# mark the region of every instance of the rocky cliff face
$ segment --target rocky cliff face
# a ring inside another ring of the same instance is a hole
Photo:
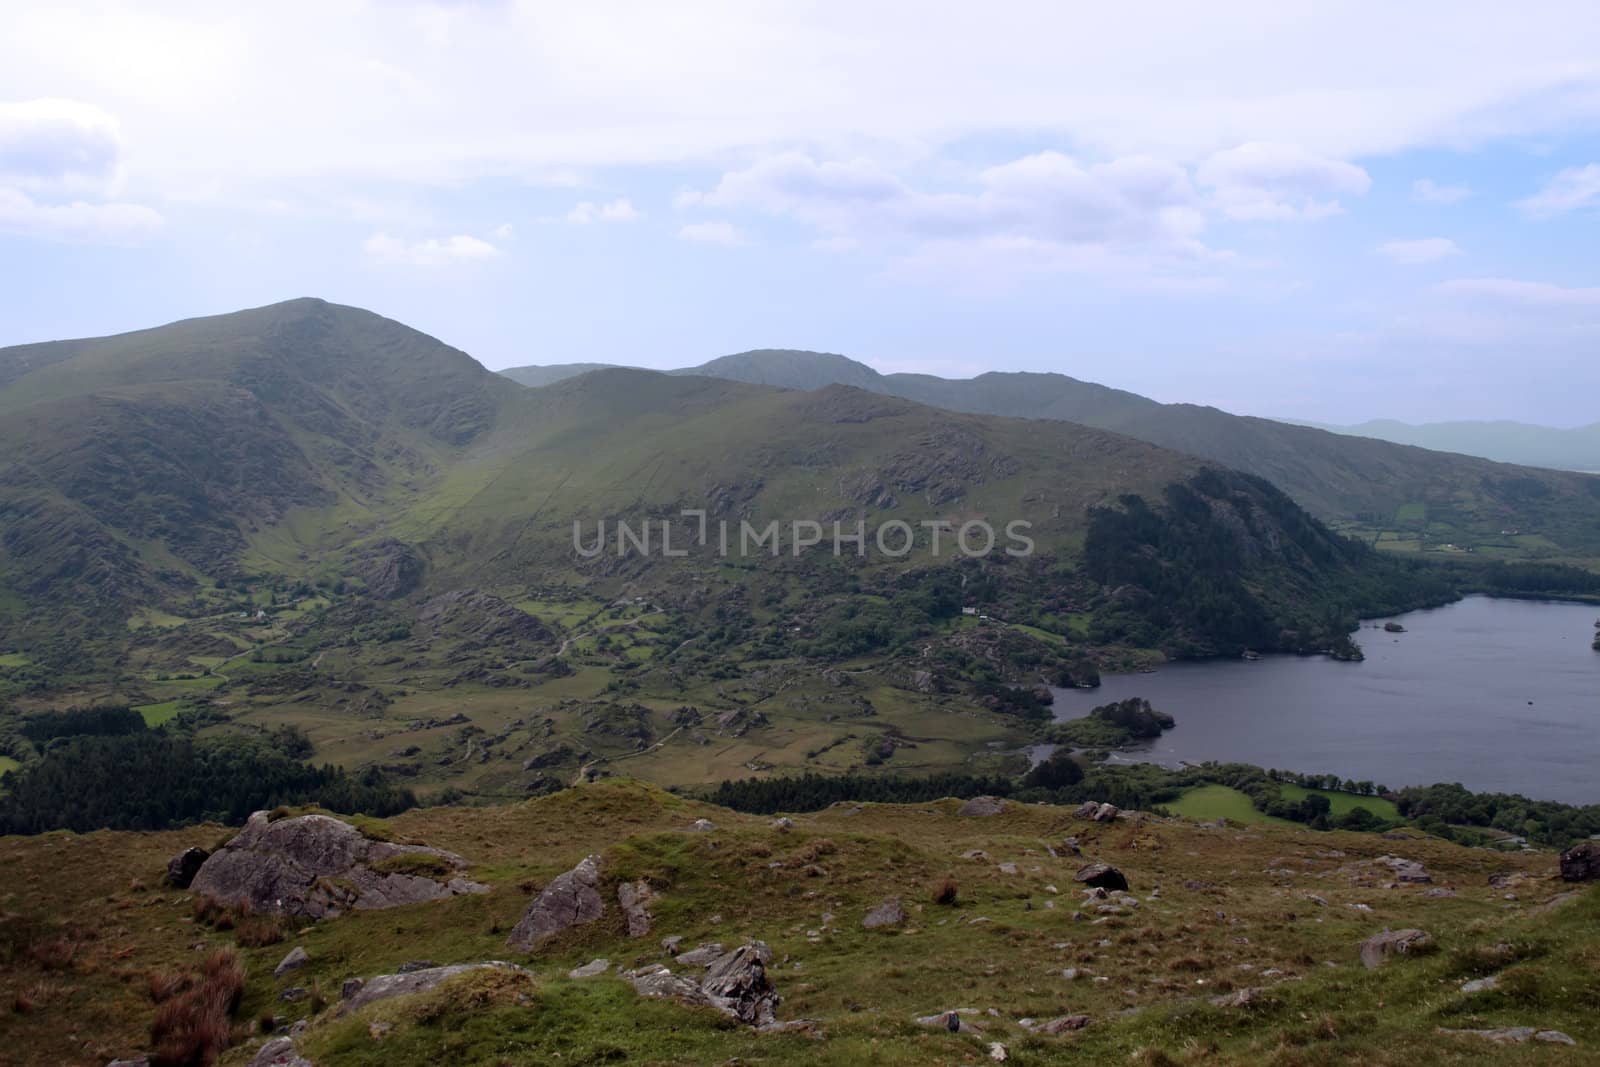
[[[255,812],[239,835],[205,861],[190,886],[195,893],[222,903],[244,905],[254,912],[284,914],[315,919],[334,916],[348,910],[376,909],[489,891],[486,887],[461,876],[468,862],[454,853],[418,845],[403,845],[369,839],[353,826],[326,815],[308,815],[272,820],[266,812]]]

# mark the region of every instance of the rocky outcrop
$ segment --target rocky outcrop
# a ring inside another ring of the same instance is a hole
[[[270,819],[266,812],[256,812],[237,836],[205,861],[191,883],[193,892],[220,903],[242,906],[258,913],[273,913],[313,919],[336,916],[348,910],[368,910],[449,898],[456,895],[488,892],[487,888],[460,875],[469,864],[459,856],[439,849],[371,840],[350,824],[322,814]]]
[[[1102,862],[1095,862],[1080,868],[1074,876],[1074,880],[1092,888],[1098,888],[1110,891],[1129,891],[1129,884],[1125,875],[1119,869]]]
[[[188,889],[201,867],[209,857],[210,853],[198,847],[189,847],[173,856],[168,862],[165,875],[167,884],[178,889]]]
[[[773,1025],[776,1021],[776,1009],[780,999],[766,972],[766,966],[771,958],[771,951],[764,942],[753,941],[736,948],[711,965],[701,983],[701,989],[713,1006],[744,1023],[759,1027]]]
[[[659,965],[625,974],[639,995],[674,999],[687,1004],[711,1006],[743,1023],[759,1028],[777,1028],[776,1009],[781,1000],[765,971],[772,953],[764,942],[754,941],[717,956],[699,981]]]
[[[1005,809],[1005,801],[999,798],[991,796],[978,796],[969,800],[958,810],[957,814],[962,817],[988,817],[1001,814]]]
[[[617,892],[619,905],[625,918],[628,936],[635,938],[647,936],[652,928],[653,918],[649,908],[656,899],[656,895],[645,881],[619,884]]]
[[[448,635],[462,638],[480,645],[515,646],[552,641],[552,634],[540,621],[497,596],[477,591],[455,590],[435,597],[422,605],[416,617],[416,626],[420,636]]]
[[[530,905],[512,931],[506,944],[522,951],[530,951],[534,945],[574,926],[596,921],[604,912],[605,908],[599,889],[598,857],[589,856],[571,870],[553,879]]]
[[[1389,957],[1422,954],[1436,947],[1433,938],[1424,931],[1416,929],[1387,930],[1368,939],[1360,945],[1360,959],[1368,969],[1380,967]]]
[[[907,920],[906,912],[899,899],[888,899],[868,912],[863,921],[863,928],[871,929],[904,925]]]
[[[1084,1029],[1090,1023],[1090,1017],[1085,1014],[1072,1014],[1041,1021],[1028,1019],[1021,1020],[1019,1024],[1024,1030],[1048,1036],[1058,1036]]]
[[[487,969],[496,969],[514,973],[529,974],[523,969],[505,961],[484,961],[484,962],[427,968],[408,972],[376,976],[355,987],[349,997],[343,1001],[338,1010],[341,1016],[378,1001],[425,992],[456,976]]]
[[[606,972],[610,966],[610,960],[602,958],[597,958],[588,963],[568,971],[568,978],[576,980],[597,976]]]
[[[1569,882],[1583,882],[1600,880],[1600,842],[1590,840],[1579,844],[1562,853],[1560,857],[1560,871],[1562,879]]]

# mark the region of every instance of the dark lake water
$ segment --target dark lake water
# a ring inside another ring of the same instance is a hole
[[[1370,621],[1355,635],[1367,656],[1363,663],[1341,663],[1322,657],[1266,656],[1256,661],[1233,660],[1170,664],[1149,674],[1107,675],[1098,690],[1056,690],[1055,718],[1079,718],[1101,703],[1141,696],[1177,718],[1177,726],[1147,748],[1113,758],[1161,763],[1236,761],[1309,773],[1332,773],[1394,787],[1456,781],[1476,791],[1501,791],[1572,803],[1600,803],[1600,653],[1592,649],[1597,606],[1472,597],[1449,606],[1395,617],[1407,631],[1391,635]]]

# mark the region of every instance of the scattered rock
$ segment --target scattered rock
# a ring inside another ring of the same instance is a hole
[[[898,926],[907,922],[907,914],[899,899],[891,898],[870,910],[863,920],[863,926],[868,929],[890,926]]]
[[[1009,862],[998,864],[997,868],[1001,874],[1009,876],[1014,876],[1019,873],[1019,869],[1016,863]]]
[[[589,963],[573,969],[568,972],[568,977],[572,979],[580,979],[597,976],[606,972],[610,966],[610,960],[601,958],[597,958]]]
[[[1490,1029],[1455,1029],[1440,1027],[1435,1030],[1438,1034],[1450,1036],[1467,1036],[1477,1038],[1498,1044],[1524,1044],[1530,1041],[1574,1046],[1578,1043],[1564,1032],[1553,1030],[1541,1030],[1531,1027],[1514,1027]]]
[[[438,966],[433,960],[411,960],[401,964],[396,968],[396,973],[404,974],[424,970],[431,969]]]
[[[949,1010],[927,1016],[919,1017],[914,1020],[918,1025],[940,1028],[955,1033],[983,1034],[983,1028],[972,1021],[971,1017],[980,1014],[976,1009],[962,1008]]]
[[[196,847],[189,847],[176,854],[168,861],[165,878],[168,885],[180,889],[189,888],[200,868],[210,856],[209,851]]]
[[[267,812],[255,812],[238,835],[204,862],[190,884],[195,893],[219,902],[244,906],[257,913],[274,913],[314,919],[336,916],[350,909],[367,910],[448,898],[459,894],[489,892],[487,887],[458,875],[468,864],[459,856],[439,849],[371,840],[350,824],[325,815],[308,815],[270,820]]]
[[[1108,822],[1113,821],[1118,817],[1120,810],[1118,807],[1109,803],[1102,803],[1098,808],[1093,817],[1094,821],[1099,822]]]
[[[1085,801],[1072,811],[1075,818],[1093,820],[1099,809],[1100,803],[1092,801]]]
[[[1066,1033],[1078,1031],[1087,1027],[1091,1018],[1085,1014],[1074,1014],[1056,1017],[1038,1024],[1034,1027],[1035,1032],[1050,1036],[1059,1036]]]
[[[274,977],[280,977],[305,965],[310,961],[310,957],[302,947],[296,946],[287,954],[274,970]]]
[[[676,975],[666,968],[658,967],[630,975],[629,979],[638,995],[657,998],[672,999],[691,1005],[702,1005],[710,1003],[698,982],[692,978]]]
[[[1268,999],[1264,990],[1253,988],[1245,988],[1230,993],[1210,998],[1210,1003],[1218,1007],[1234,1009],[1249,1009],[1261,1006]]]
[[[698,818],[690,825],[689,830],[696,832],[711,832],[716,830],[716,825],[710,820],[703,818]]]
[[[682,935],[671,935],[662,939],[660,943],[662,948],[667,952],[675,954],[683,939]]]
[[[1004,1062],[1008,1060],[1008,1051],[1005,1045],[999,1042],[991,1042],[988,1049],[989,1059],[999,1062]]]
[[[553,879],[527,908],[507,940],[507,945],[527,952],[537,943],[574,926],[595,921],[604,913],[604,903],[598,890],[599,877],[597,856],[589,856],[571,870]]]
[[[352,977],[345,980],[341,985],[340,996],[341,1000],[348,1000],[355,996],[361,990],[365,983],[365,979],[358,977]]]
[[[677,963],[687,966],[709,967],[724,955],[725,951],[721,943],[703,943],[696,948],[675,957]]]
[[[1419,954],[1431,950],[1435,944],[1433,938],[1425,932],[1417,929],[1404,929],[1392,931],[1384,931],[1366,940],[1360,947],[1360,958],[1368,969],[1379,967],[1390,956]]]
[[[636,938],[647,936],[651,931],[653,919],[649,908],[656,898],[656,894],[652,891],[647,883],[642,880],[634,883],[623,883],[618,886],[618,903],[625,917],[628,936]]]
[[[1429,884],[1432,880],[1424,866],[1419,862],[1392,855],[1386,855],[1378,858],[1375,862],[1390,868],[1398,882],[1409,884]]]
[[[1600,842],[1590,840],[1581,843],[1562,853],[1560,857],[1560,872],[1563,880],[1571,882],[1582,882],[1600,880]]]
[[[266,1042],[249,1063],[248,1067],[312,1067],[311,1061],[299,1055],[294,1041],[288,1037],[279,1037]]]
[[[462,974],[493,968],[528,975],[524,969],[504,961],[486,961],[478,963],[454,965],[430,968],[402,974],[380,975],[366,981],[355,993],[344,1000],[337,1013],[341,1016],[375,1002],[401,996],[407,996],[431,990],[443,982]]]
[[[279,993],[279,1000],[285,1002],[295,1002],[305,998],[309,995],[309,991],[303,987],[290,987]]]
[[[771,821],[770,827],[779,832],[785,832],[793,828],[795,824],[791,818],[785,817],[780,817]]]
[[[999,798],[991,796],[978,796],[970,799],[958,810],[957,815],[963,817],[987,817],[999,815],[1005,810],[1005,801]]]
[[[1074,876],[1074,880],[1087,886],[1101,889],[1126,891],[1130,888],[1126,876],[1118,869],[1101,861],[1081,867]]]
[[[1464,994],[1473,994],[1491,991],[1497,988],[1499,984],[1499,978],[1496,974],[1487,977],[1466,982],[1459,989]]]
[[[393,1024],[389,1022],[381,1020],[374,1020],[368,1024],[368,1032],[370,1037],[376,1041],[380,1041],[387,1037],[393,1030]]]
[[[1435,899],[1450,898],[1457,896],[1455,890],[1447,887],[1434,887],[1423,892],[1422,897]]]
[[[990,858],[988,853],[980,849],[972,849],[962,854],[960,858],[975,862],[988,862]]]

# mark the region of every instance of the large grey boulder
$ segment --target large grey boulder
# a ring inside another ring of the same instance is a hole
[[[1416,929],[1386,930],[1366,940],[1360,947],[1360,959],[1368,969],[1379,967],[1391,956],[1415,955],[1430,951],[1434,946],[1434,939],[1424,931]]]
[[[967,801],[957,812],[958,816],[965,817],[989,817],[1001,814],[1005,809],[1005,801],[999,798],[991,796],[977,796]]]
[[[175,855],[168,862],[166,872],[166,880],[169,885],[178,889],[188,889],[201,867],[209,857],[210,853],[198,847],[189,847]]]
[[[304,948],[296,945],[283,959],[274,970],[274,976],[279,977],[305,966],[310,962],[310,957]]]
[[[1087,886],[1112,891],[1129,891],[1129,884],[1123,872],[1111,865],[1101,862],[1093,862],[1079,869],[1074,876],[1074,880]]]
[[[527,952],[538,943],[577,925],[593,922],[604,913],[605,906],[599,890],[598,858],[590,855],[571,870],[554,878],[527,908],[507,940],[508,946]]]
[[[1600,842],[1589,840],[1581,843],[1562,853],[1560,857],[1560,870],[1563,880],[1571,882],[1579,882],[1600,880]]]
[[[336,916],[348,910],[369,910],[443,899],[462,894],[488,892],[488,888],[459,874],[469,865],[462,857],[439,849],[371,840],[349,823],[324,815],[307,815],[270,820],[267,812],[256,812],[234,839],[203,862],[190,887],[195,893],[221,903],[245,906],[256,913],[274,913],[314,919]]]
[[[524,969],[503,961],[486,961],[477,963],[451,965],[377,976],[362,983],[340,1006],[338,1014],[343,1015],[378,1001],[426,992],[455,977],[477,971],[493,969],[514,973],[528,974]]]

